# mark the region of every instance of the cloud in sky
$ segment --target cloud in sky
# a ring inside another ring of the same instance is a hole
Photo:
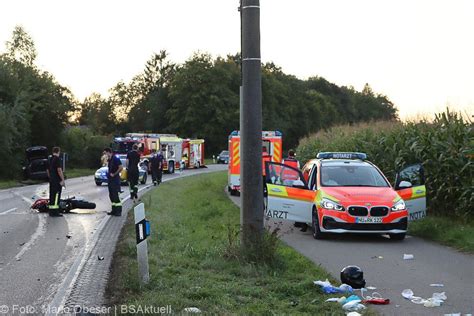
[[[305,0],[286,1],[280,0],[261,0],[262,60],[273,61],[286,72],[302,78],[318,75],[340,85],[351,85],[360,90],[367,81],[375,91],[388,95],[398,107],[402,117],[441,110],[448,104],[474,113],[474,44],[472,40],[474,0],[414,0],[410,1],[384,0],[339,0],[335,1]],[[0,13],[0,43],[8,40],[15,25],[22,24],[35,41],[39,55],[37,63],[40,67],[53,73],[59,82],[69,87],[80,100],[94,91],[104,93],[121,79],[127,81],[143,69],[145,61],[154,53],[165,48],[173,61],[183,62],[197,50],[219,55],[234,54],[240,50],[240,21],[237,9],[239,2],[235,0],[178,0],[168,1],[138,0],[134,1],[116,0],[70,0],[17,0],[3,3]]]

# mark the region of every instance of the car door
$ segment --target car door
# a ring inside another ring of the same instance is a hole
[[[404,168],[396,174],[396,178],[395,189],[405,202],[407,208],[409,213],[409,221],[420,219],[426,216],[426,191],[424,173],[423,168],[421,164],[414,164]]]
[[[265,213],[266,217],[278,220],[285,220],[309,223],[311,222],[311,211],[315,195],[315,191],[309,190],[301,172],[297,169],[280,163],[272,162],[266,162],[265,166],[266,170],[266,183],[267,205]]]

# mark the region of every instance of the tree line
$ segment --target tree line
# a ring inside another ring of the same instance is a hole
[[[37,53],[32,38],[18,25],[13,32],[11,40],[6,43],[6,52],[0,55],[0,144],[2,148],[0,158],[8,164],[18,166],[24,155],[24,148],[33,145],[63,145],[71,154],[72,165],[93,167],[97,162],[98,157],[75,157],[82,152],[92,152],[109,142],[113,135],[122,135],[128,132],[148,132],[175,133],[181,136],[206,139],[207,153],[213,154],[227,147],[227,137],[231,131],[239,129],[239,87],[241,82],[239,54],[214,58],[206,53],[196,53],[182,64],[171,61],[166,51],[155,52],[144,65],[144,69],[127,83],[120,81],[110,89],[108,95],[93,93],[82,101],[78,101],[69,89],[57,82],[53,75],[38,68],[34,63]],[[386,96],[376,93],[366,84],[362,91],[357,91],[352,87],[338,86],[318,76],[303,80],[285,73],[274,63],[262,64],[262,89],[263,129],[268,130],[278,130],[283,133],[285,149],[296,147],[300,138],[341,123],[353,123],[377,120],[397,120],[397,111],[393,104]],[[10,176],[18,170],[0,170],[0,177]]]

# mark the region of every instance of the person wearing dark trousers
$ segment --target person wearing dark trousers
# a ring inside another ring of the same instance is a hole
[[[158,163],[158,170],[157,179],[159,185],[162,181],[163,169],[163,164],[164,158],[161,151],[158,151],[157,155]]]
[[[151,158],[150,162],[150,166],[152,175],[152,179],[154,186],[159,185],[161,182],[162,175],[163,159],[159,152],[157,154],[156,150],[153,150],[152,158]]]
[[[65,184],[64,176],[59,156],[60,156],[60,147],[54,147],[52,151],[52,156],[49,162],[47,172],[49,180],[49,206],[48,204],[49,211],[49,215],[53,217],[58,217],[62,216],[59,205],[61,196],[62,188]]]
[[[138,188],[139,172],[138,165],[140,161],[140,155],[138,152],[138,145],[134,144],[131,151],[127,154],[126,164],[127,170],[127,176],[130,188],[130,196],[134,203],[136,203],[138,199]]]
[[[122,210],[122,203],[119,196],[119,192],[121,191],[120,184],[120,173],[123,169],[120,159],[113,154],[111,148],[105,148],[104,152],[108,157],[108,181],[109,197],[111,201],[112,207],[112,211],[106,214],[116,216],[121,216]]]
[[[155,149],[152,149],[152,153],[149,166],[152,177],[152,181],[154,186],[156,186],[158,183],[157,179],[158,175],[158,169],[157,165],[158,163],[157,158],[157,154]]]

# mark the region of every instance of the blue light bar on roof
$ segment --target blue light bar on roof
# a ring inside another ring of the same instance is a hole
[[[366,160],[367,158],[367,154],[358,152],[321,152],[317,154],[317,159],[355,159]]]

